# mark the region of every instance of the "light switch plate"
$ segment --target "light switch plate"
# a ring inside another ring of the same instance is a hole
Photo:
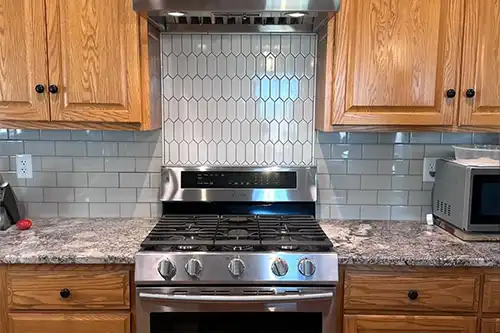
[[[423,182],[434,182],[435,178],[436,162],[438,158],[434,157],[425,157],[423,161]]]
[[[29,178],[33,178],[32,157],[30,154],[23,154],[21,155],[16,155],[16,168],[17,178],[21,179],[24,178],[24,179]]]

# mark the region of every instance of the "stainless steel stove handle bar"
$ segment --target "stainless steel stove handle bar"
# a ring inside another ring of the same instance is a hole
[[[335,296],[333,292],[325,292],[327,293],[305,294],[276,295],[274,296],[269,295],[255,296],[228,296],[206,295],[171,295],[165,294],[143,293],[139,293],[139,297],[142,299],[157,300],[172,301],[195,302],[269,302],[285,302],[302,301],[324,299],[331,299]]]

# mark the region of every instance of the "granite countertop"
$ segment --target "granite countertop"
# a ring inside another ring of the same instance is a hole
[[[399,265],[422,266],[467,266],[500,267],[500,242],[465,242],[436,226],[428,226],[425,222],[415,221],[322,221],[322,227],[333,243],[334,251],[338,253],[340,264],[375,265]]]
[[[340,264],[376,265],[464,266],[500,266],[500,243],[470,243],[462,241],[435,226],[428,226],[422,222],[358,221],[323,221],[321,225],[334,244],[334,251],[338,253]],[[139,250],[140,244],[155,224],[157,219],[126,219],[109,218],[105,219],[35,219],[33,227],[26,231],[20,231],[13,227],[6,231],[0,231],[0,264],[134,264],[134,254]]]
[[[135,260],[134,255],[139,249],[141,243],[156,223],[157,219],[111,218],[96,219],[33,219],[33,226],[30,230],[20,231],[13,227],[5,231],[0,231],[0,263],[15,264],[134,264]]]

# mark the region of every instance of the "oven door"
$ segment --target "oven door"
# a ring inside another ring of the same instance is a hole
[[[239,332],[266,333],[330,333],[335,332],[335,287],[322,288],[312,287],[209,287],[177,287],[173,288],[163,287],[138,287],[136,296],[137,308],[137,333],[228,333]]]

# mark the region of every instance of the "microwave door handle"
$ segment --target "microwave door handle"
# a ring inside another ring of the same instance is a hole
[[[143,293],[139,293],[139,297],[142,299],[156,300],[171,301],[198,302],[276,302],[286,302],[303,301],[312,300],[331,299],[335,296],[333,292],[328,292],[324,293],[320,293],[300,295],[298,294],[282,295],[270,296],[272,295],[252,296],[239,296],[232,295],[228,296],[208,295],[171,295],[165,294]]]

